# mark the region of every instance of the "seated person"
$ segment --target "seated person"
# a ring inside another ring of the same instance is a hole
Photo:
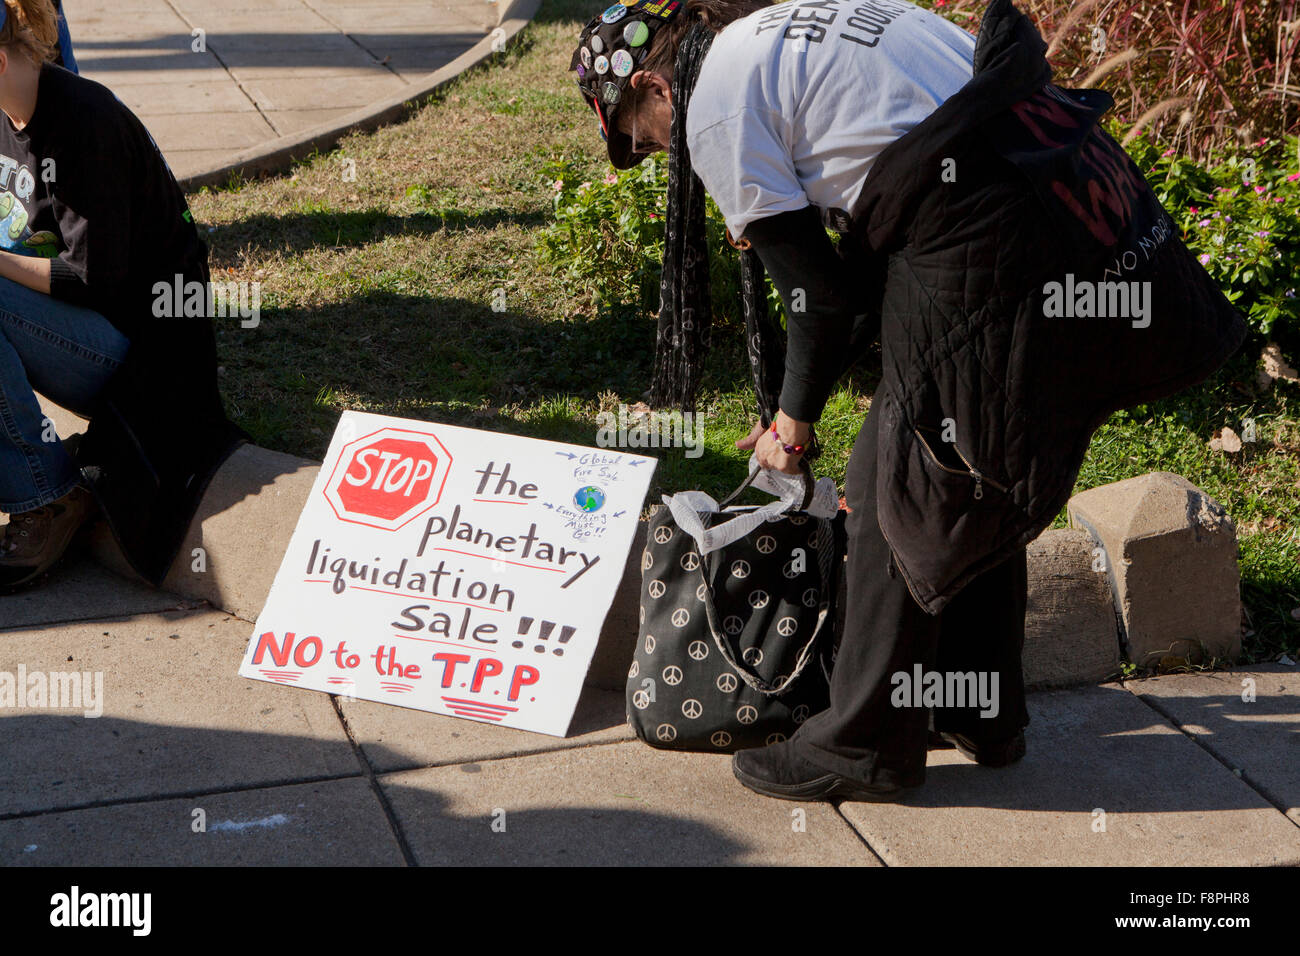
[[[226,420],[217,389],[215,343],[209,310],[207,253],[177,182],[144,126],[108,89],[51,63],[60,37],[53,0],[5,0],[0,5],[0,235],[0,510],[11,516],[0,540],[0,591],[10,591],[35,581],[55,564],[98,503],[131,565],[155,586],[165,577],[211,475],[244,436]],[[35,392],[91,420],[74,460],[44,416]],[[177,285],[204,289],[202,315],[176,314]]]

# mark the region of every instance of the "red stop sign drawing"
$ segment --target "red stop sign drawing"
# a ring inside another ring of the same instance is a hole
[[[451,455],[434,434],[394,428],[385,428],[346,444],[323,493],[338,519],[388,530],[397,530],[438,503],[449,472]]]

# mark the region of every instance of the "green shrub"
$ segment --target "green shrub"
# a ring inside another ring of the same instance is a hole
[[[543,260],[554,265],[576,284],[591,289],[599,306],[636,303],[650,312],[658,309],[658,285],[663,247],[663,214],[666,190],[666,168],[652,156],[631,170],[619,172],[609,169],[601,178],[585,179],[584,163],[566,158],[549,161],[542,170],[554,191],[555,222],[541,233],[539,241]]]
[[[1241,149],[1224,162],[1207,168],[1139,137],[1126,147],[1179,228],[1186,242],[1229,299],[1247,316],[1253,331],[1263,337],[1300,337],[1300,172],[1295,171],[1296,137],[1290,137],[1285,163],[1269,158],[1269,153]]]
[[[549,161],[542,170],[554,193],[555,221],[541,232],[539,242],[541,257],[576,284],[590,289],[599,307],[635,306],[650,313],[659,311],[659,285],[663,252],[668,170],[664,155],[652,155],[631,170],[617,171],[611,168],[589,180],[585,161],[563,157]],[[710,251],[710,274],[715,325],[739,327],[744,323],[739,306],[739,257],[727,244],[725,221],[711,197],[706,204],[706,234]],[[769,280],[767,284],[769,306],[783,322],[780,299]]]

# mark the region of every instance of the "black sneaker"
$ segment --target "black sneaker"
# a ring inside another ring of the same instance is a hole
[[[1023,730],[1009,739],[996,743],[977,744],[968,737],[960,734],[940,733],[940,737],[958,749],[963,755],[981,765],[994,768],[1007,766],[1018,761],[1025,756],[1026,746]]]
[[[835,798],[887,801],[895,798],[912,789],[897,785],[877,785],[865,784],[826,770],[805,760],[794,749],[791,741],[787,740],[764,747],[737,751],[732,758],[733,773],[744,786],[760,794],[781,799],[804,801],[827,800]]]

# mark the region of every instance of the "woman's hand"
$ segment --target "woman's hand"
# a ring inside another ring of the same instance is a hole
[[[780,439],[773,438],[770,429],[766,429],[761,423],[757,423],[746,437],[736,441],[736,448],[754,450],[760,466],[766,469],[792,474],[800,473],[801,454],[787,454],[783,448],[784,444],[807,446],[811,436],[811,424],[794,420],[779,411],[775,422]]]

